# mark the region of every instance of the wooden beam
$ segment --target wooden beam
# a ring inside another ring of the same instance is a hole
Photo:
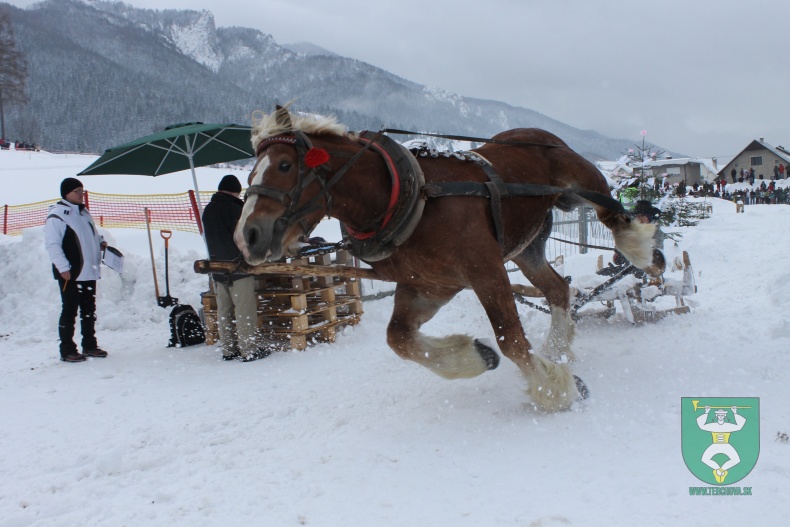
[[[194,261],[194,271],[199,274],[222,273],[243,273],[252,275],[275,274],[298,275],[329,276],[387,281],[392,281],[378,275],[373,269],[355,267],[343,265],[330,265],[298,264],[279,262],[267,263],[251,266],[246,263],[226,262],[203,260]]]

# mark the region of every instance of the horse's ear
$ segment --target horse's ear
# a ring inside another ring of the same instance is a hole
[[[276,123],[282,126],[287,129],[292,129],[292,123],[288,109],[276,104],[275,119]]]

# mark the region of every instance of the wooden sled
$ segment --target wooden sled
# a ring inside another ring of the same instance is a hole
[[[659,321],[669,315],[678,315],[690,313],[690,307],[685,304],[684,297],[696,293],[696,287],[693,270],[688,253],[683,251],[682,256],[676,258],[673,264],[674,269],[683,273],[682,280],[660,277],[643,277],[641,282],[637,282],[631,287],[625,291],[617,290],[615,299],[610,297],[606,300],[607,312],[614,314],[615,308],[615,301],[619,303],[626,319],[631,323],[640,324]],[[663,309],[656,309],[654,301],[663,296],[673,296],[675,300],[675,307]],[[598,269],[603,268],[602,256],[598,258]]]
[[[617,313],[616,303],[620,304],[623,314],[628,321],[635,324],[658,321],[669,315],[679,315],[689,313],[691,308],[685,304],[684,297],[696,293],[693,269],[688,254],[685,250],[675,261],[673,265],[674,269],[683,273],[682,280],[661,277],[655,278],[645,276],[624,290],[618,282],[633,273],[634,269],[628,266],[594,289],[587,291],[571,287],[572,297],[576,299],[572,307],[572,317],[576,320],[584,318],[609,318]],[[525,299],[530,298],[543,298],[543,294],[537,287],[512,283],[511,288],[518,301],[545,312],[549,310]],[[657,309],[654,303],[661,296],[674,296],[676,305],[666,309]],[[601,301],[604,309],[593,309],[579,310],[594,300]],[[599,256],[597,270],[603,269],[603,256]]]

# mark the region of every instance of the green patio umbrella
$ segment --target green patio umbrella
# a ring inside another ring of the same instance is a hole
[[[203,210],[195,173],[195,167],[250,158],[254,156],[251,143],[251,127],[233,124],[183,123],[167,127],[164,131],[143,137],[127,143],[108,149],[93,163],[77,175],[93,175],[122,174],[155,176],[190,169],[199,208]]]

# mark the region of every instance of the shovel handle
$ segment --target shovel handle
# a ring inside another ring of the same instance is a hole
[[[168,244],[168,240],[172,237],[172,231],[170,230],[160,230],[160,234],[161,236],[165,241],[165,247],[167,248]]]

